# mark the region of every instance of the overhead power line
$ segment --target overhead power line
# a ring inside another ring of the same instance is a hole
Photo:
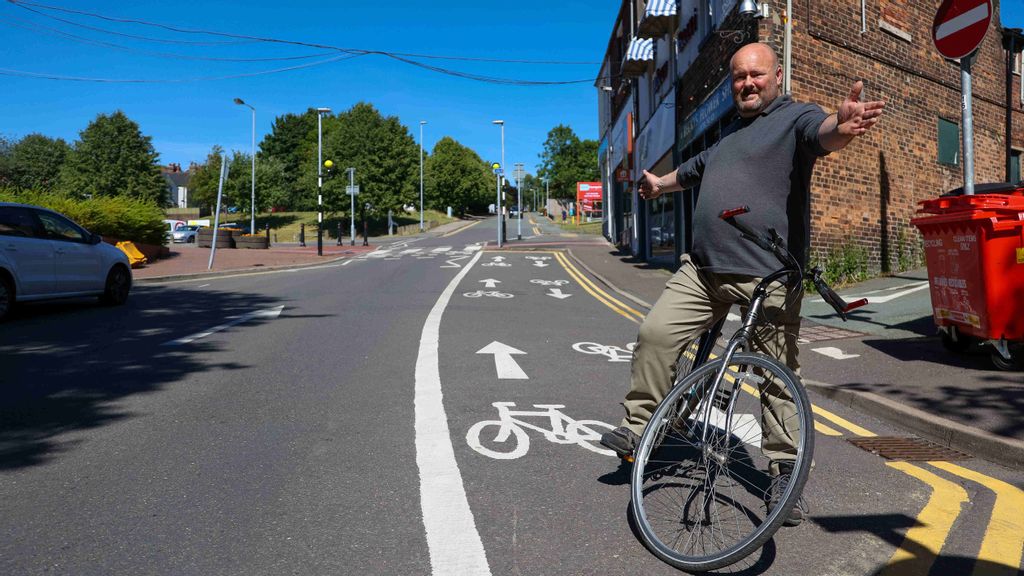
[[[144,20],[114,17],[92,12],[17,0],[6,0],[11,4],[47,18],[105,33],[116,34],[133,38],[161,42],[187,43],[187,41],[160,39],[121,33],[84,25],[48,14],[43,11],[53,11],[124,24],[133,24],[161,29],[181,34],[200,35],[228,38],[238,41],[287,45],[336,51],[350,56],[379,55],[430,71],[476,81],[500,84],[530,86],[581,84],[594,82],[593,77],[573,80],[548,81],[505,78],[460,71],[421,62],[416,59],[427,59],[495,63],[546,65],[596,65],[596,62],[506,59],[409,53],[341,47],[317,43],[180,27]],[[120,81],[135,83],[186,82],[232,78],[262,74],[269,74],[326,64],[343,58],[325,60],[307,65],[236,75],[185,79],[125,80]],[[0,73],[52,79],[63,79],[79,81],[118,82],[118,79],[77,77],[3,69]],[[157,53],[156,55],[171,57],[182,56]],[[227,62],[240,60],[222,59]]]

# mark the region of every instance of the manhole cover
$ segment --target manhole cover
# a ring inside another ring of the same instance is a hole
[[[916,437],[877,436],[873,437],[850,438],[848,441],[859,448],[879,455],[889,460],[912,461],[943,461],[972,459],[971,455]]]

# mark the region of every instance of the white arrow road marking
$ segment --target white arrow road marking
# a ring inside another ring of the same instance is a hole
[[[861,295],[855,296],[843,296],[843,299],[849,302],[868,297],[870,304],[884,303],[909,294],[928,288],[929,284],[927,281],[923,281],[882,289],[867,292]],[[892,292],[883,296],[873,296],[883,292]],[[811,301],[821,303],[825,300],[818,298]],[[891,291],[898,290],[896,293]]]
[[[839,360],[849,359],[859,357],[859,354],[845,354],[841,349],[833,347],[823,347],[811,349],[814,351],[831,358]]]
[[[498,379],[530,379],[511,356],[514,354],[524,354],[526,353],[502,343],[494,341],[477,352],[477,354],[493,354]]]
[[[978,6],[959,15],[941,24],[936,28],[935,35],[935,40],[941,40],[946,37],[988,18],[988,3]]]
[[[501,281],[494,279],[485,279],[485,280],[478,281],[484,283],[485,283],[485,287],[488,288],[495,288],[497,284],[501,283]]]
[[[449,284],[428,315],[421,333],[415,371],[414,399],[416,464],[418,469],[422,517],[429,554],[432,576],[461,575],[490,576],[491,572],[466,494],[458,464],[455,458],[448,421],[444,406],[438,354],[441,322],[445,310],[455,290],[482,253],[480,251]]]
[[[550,293],[546,295],[548,295],[560,299],[564,299],[572,296],[572,294],[567,294],[562,292],[560,288],[553,288],[549,289]]]
[[[279,316],[285,306],[281,305],[276,307],[252,312],[234,318],[229,322],[192,335],[163,343],[164,346],[181,345],[187,344],[215,333],[256,318],[267,318],[272,319]]]
[[[759,418],[755,418],[754,415],[746,413],[733,414],[731,433],[744,443],[754,447],[760,447],[762,434],[762,430],[759,422]],[[712,405],[709,420],[709,424],[724,432],[726,428],[727,417],[726,413]],[[696,416],[691,416],[689,420],[693,420]]]
[[[503,262],[505,259],[505,257],[501,256],[494,256],[496,257],[492,257],[492,261],[497,262]]]
[[[540,260],[535,260],[534,259],[533,264],[538,267],[546,267],[550,265]]]

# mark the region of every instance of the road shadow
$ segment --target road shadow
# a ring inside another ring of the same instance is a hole
[[[223,347],[213,342],[229,340],[237,333],[256,329],[266,319],[253,319],[225,330],[217,339],[199,340],[187,345],[168,346],[164,343],[223,324],[226,318],[288,303],[256,294],[190,290],[172,287],[136,288],[125,305],[117,307],[98,306],[95,298],[20,305],[0,329],[0,471],[40,465],[74,448],[82,438],[79,433],[133,417],[123,401],[131,396],[156,392],[197,372],[248,369],[243,363],[211,361],[209,354]],[[280,318],[288,317],[286,308]]]
[[[812,520],[829,533],[866,532],[872,534],[896,548],[901,548],[911,554],[910,558],[891,564],[885,563],[879,564],[870,574],[874,576],[908,574],[1016,574],[1020,567],[955,555],[936,554],[916,541],[905,537],[906,531],[921,524],[915,518],[902,514],[878,514],[880,515],[812,517]]]

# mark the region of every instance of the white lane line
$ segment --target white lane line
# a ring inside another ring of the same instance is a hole
[[[443,253],[452,250],[452,246],[444,246],[433,249],[431,252],[436,253]]]
[[[400,252],[401,255],[414,254],[422,251],[424,249],[422,248],[410,248]]]
[[[276,307],[252,312],[236,317],[229,322],[192,335],[163,343],[163,346],[181,345],[188,344],[196,340],[206,337],[215,333],[256,318],[275,318],[279,316],[285,306],[281,305]]]
[[[955,17],[943,23],[936,28],[935,35],[935,40],[941,40],[948,36],[989,18],[988,8],[988,4],[982,4]]]
[[[422,330],[415,374],[415,413],[416,461],[419,472],[421,507],[433,576],[487,576],[491,574],[482,542],[476,528],[454,452],[443,402],[438,353],[440,325],[443,314],[456,288],[483,253],[478,251],[473,259],[456,275],[438,299],[428,316]]]
[[[202,288],[210,286],[212,284],[206,283],[208,284],[204,284],[197,287],[199,288]]]

